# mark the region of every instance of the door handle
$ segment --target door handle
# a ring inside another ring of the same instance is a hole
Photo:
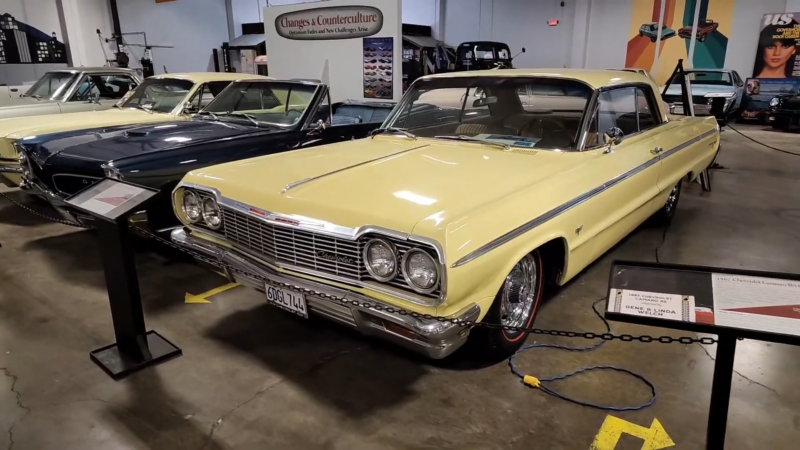
[[[655,155],[661,153],[663,150],[663,148],[659,147],[658,147],[651,149],[650,152]]]

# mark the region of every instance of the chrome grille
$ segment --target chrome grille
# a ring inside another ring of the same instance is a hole
[[[223,207],[223,230],[226,238],[257,253],[265,256],[277,264],[287,264],[360,281],[361,271],[361,246],[359,242],[340,239],[303,230],[285,227],[277,227],[236,211]]]
[[[368,273],[362,259],[363,247],[371,237],[365,236],[356,241],[332,237],[300,229],[273,225],[241,212],[222,206],[223,234],[227,240],[264,257],[279,266],[287,266],[313,270],[324,274],[328,274],[363,283],[370,282],[378,284]],[[421,246],[403,240],[389,239],[397,249],[399,262],[407,251]],[[414,292],[405,282],[401,266],[397,276],[389,283],[381,283],[405,291]],[[430,298],[439,298],[441,294],[441,286],[429,294],[414,294]]]

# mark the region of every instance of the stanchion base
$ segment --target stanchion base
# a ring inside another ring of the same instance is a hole
[[[178,356],[182,355],[182,350],[160,335],[155,331],[149,331],[146,335],[147,342],[152,358],[144,361],[135,361],[120,352],[116,343],[90,352],[90,358],[114,380],[119,380],[133,373],[148,367],[161,363]]]

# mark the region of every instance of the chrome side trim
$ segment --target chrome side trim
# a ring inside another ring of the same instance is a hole
[[[283,194],[296,187],[322,178],[357,167],[375,162],[419,149],[425,147],[429,146],[429,144],[423,145],[408,149],[398,152],[349,166],[313,177],[300,180],[287,184],[281,192]]]
[[[453,268],[460,267],[501,246],[567,211],[593,197],[631,177],[671,155],[719,131],[710,130],[663,153],[658,157],[654,157],[642,164],[565,203],[554,208],[477,249],[463,257],[449,267]]]

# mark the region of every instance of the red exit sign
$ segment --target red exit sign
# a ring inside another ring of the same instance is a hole
[[[547,21],[548,26],[556,26],[559,24],[559,20],[557,19],[552,19]]]

